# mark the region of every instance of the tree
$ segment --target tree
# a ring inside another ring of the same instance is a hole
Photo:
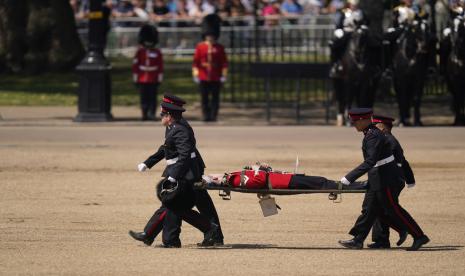
[[[68,1],[60,0],[0,0],[0,71],[15,72],[37,73],[45,71],[69,70],[74,68],[82,58],[84,54],[84,49],[77,33],[73,11]]]

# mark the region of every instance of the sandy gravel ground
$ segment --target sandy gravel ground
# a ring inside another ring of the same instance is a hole
[[[405,189],[400,198],[401,204],[411,213],[431,239],[431,243],[416,253],[403,250],[413,242],[409,237],[404,247],[387,250],[346,250],[337,245],[337,240],[351,237],[347,233],[361,211],[362,196],[358,194],[345,194],[342,203],[336,204],[328,200],[326,194],[283,196],[276,198],[283,210],[276,216],[263,218],[254,194],[232,194],[232,201],[224,201],[213,192],[211,194],[218,210],[225,236],[225,246],[208,249],[197,248],[195,244],[202,239],[201,233],[185,223],[182,230],[183,249],[159,249],[160,238],[151,248],[131,239],[127,234],[128,229],[141,230],[159,203],[154,194],[154,186],[163,168],[162,163],[146,173],[138,173],[135,167],[157,148],[165,132],[159,124],[134,122],[95,124],[75,124],[67,120],[75,110],[64,109],[55,116],[38,109],[23,109],[20,117],[17,108],[0,108],[3,118],[0,124],[0,274],[139,275],[433,275],[465,275],[465,205],[464,201],[465,157],[465,129],[445,127],[408,128],[396,129],[395,133],[403,145],[417,178],[417,187]],[[361,135],[352,129],[326,126],[231,126],[194,123],[199,148],[211,173],[233,170],[257,160],[267,161],[276,168],[292,170],[296,154],[300,160],[300,171],[337,180],[361,161]],[[392,233],[392,242],[397,241],[397,233]]]

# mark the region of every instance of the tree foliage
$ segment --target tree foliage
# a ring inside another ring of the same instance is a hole
[[[80,61],[84,54],[84,50],[76,30],[74,15],[68,1],[60,0],[0,0],[0,71],[5,72],[24,73],[36,73],[48,71],[70,70]]]

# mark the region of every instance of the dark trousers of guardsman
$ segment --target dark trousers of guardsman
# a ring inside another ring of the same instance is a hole
[[[349,234],[353,235],[355,240],[362,243],[366,238],[376,219],[379,218],[389,225],[398,232],[402,231],[406,231],[416,239],[425,235],[422,230],[408,212],[399,205],[398,199],[389,186],[380,189],[372,190],[369,189],[365,195],[363,204],[362,213],[358,218],[353,227],[350,231]]]
[[[169,210],[168,208],[162,205],[153,215],[147,223],[143,231],[147,234],[147,239],[153,242],[153,241],[163,229],[162,240],[163,244],[170,245],[174,245],[181,244],[179,237],[181,230],[182,219],[174,212]]]
[[[180,244],[179,234],[181,233],[182,217],[175,212],[168,210],[163,204],[153,215],[147,223],[144,229],[144,231],[152,242],[163,229],[162,238],[162,242],[165,244]],[[210,196],[206,190],[194,190],[195,198],[195,204],[201,215],[208,219],[211,222],[219,226],[219,238],[223,239],[223,235],[218,215],[216,209]],[[193,220],[192,214],[188,213],[187,219]],[[203,230],[198,228],[199,230]]]
[[[372,241],[376,243],[383,244],[388,244],[390,243],[389,239],[390,235],[389,223],[388,223],[384,220],[377,218],[374,223],[372,229]],[[398,198],[405,185],[403,184],[399,186],[391,189],[393,199],[395,199],[398,203]],[[367,206],[361,206],[364,210]]]
[[[138,84],[140,96],[140,102],[142,113],[142,118],[145,119],[154,119],[155,117],[156,110],[157,104],[157,93],[159,84],[157,83],[140,83]]]
[[[220,96],[221,82],[217,81],[200,81],[199,86],[201,94],[202,108],[203,117],[204,121],[216,121],[220,105]]]
[[[212,200],[210,196],[206,190],[194,190],[195,202],[195,206],[198,210],[201,215],[206,218],[210,222],[218,225],[218,234],[220,239],[224,239],[218,215],[216,209]],[[183,218],[187,222],[200,230],[200,231],[205,232],[200,228],[197,227],[195,223],[193,225],[192,222],[193,218],[192,214],[186,219],[190,219],[192,221],[188,221],[180,215],[176,215],[176,214],[168,210],[168,216],[166,216],[163,226],[163,231],[162,240],[164,244],[171,244],[179,240],[179,235],[181,231],[181,226]]]

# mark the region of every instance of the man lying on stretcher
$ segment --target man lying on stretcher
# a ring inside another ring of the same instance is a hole
[[[229,173],[205,175],[202,178],[203,185],[207,187],[211,186],[215,187],[220,186],[224,186],[236,188],[257,189],[265,189],[271,187],[273,189],[298,189],[321,190],[334,190],[338,189],[349,190],[357,190],[366,189],[366,182],[355,182],[348,185],[341,185],[341,182],[330,180],[324,177],[318,176],[309,176],[305,175],[279,171],[275,171],[267,164],[260,164],[258,161],[257,164],[253,166],[246,166],[243,170]]]

